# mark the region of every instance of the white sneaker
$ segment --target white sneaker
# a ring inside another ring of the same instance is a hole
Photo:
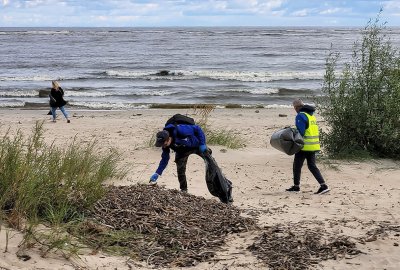
[[[321,185],[317,192],[314,194],[322,194],[326,193],[330,191],[329,187],[326,185]]]

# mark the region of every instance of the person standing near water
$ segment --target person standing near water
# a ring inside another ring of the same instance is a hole
[[[50,104],[52,115],[52,121],[56,123],[56,112],[57,108],[59,108],[67,120],[67,123],[71,123],[68,117],[68,113],[66,111],[64,107],[67,103],[63,98],[64,94],[64,90],[62,89],[57,81],[52,81],[52,87],[51,92],[49,96],[50,100]]]

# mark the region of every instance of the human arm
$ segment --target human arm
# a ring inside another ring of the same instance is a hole
[[[49,93],[50,103],[51,104],[55,104],[56,103],[56,99],[50,94]]]
[[[162,148],[161,160],[157,169],[156,172],[158,175],[162,175],[162,174],[164,170],[167,166],[170,158],[170,148]]]
[[[170,149],[168,148],[162,148],[163,151],[161,155],[161,160],[158,167],[156,171],[150,178],[150,179],[149,183],[153,185],[157,184],[158,177],[161,176],[162,173],[168,164],[170,157]]]
[[[199,151],[202,153],[206,152],[207,148],[206,143],[206,138],[204,133],[200,126],[195,125],[194,128],[194,133],[197,138],[199,141]]]
[[[304,135],[308,125],[308,120],[307,116],[303,113],[298,113],[295,120],[296,127],[299,132],[303,137]]]

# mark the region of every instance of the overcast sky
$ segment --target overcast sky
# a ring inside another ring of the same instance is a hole
[[[180,26],[365,26],[370,18],[375,18],[382,7],[381,21],[386,21],[388,26],[400,26],[400,0],[385,1],[363,0],[342,1],[338,0],[325,1],[321,0],[96,0],[0,0],[0,27],[37,26],[66,27],[70,26],[89,27],[105,27]]]

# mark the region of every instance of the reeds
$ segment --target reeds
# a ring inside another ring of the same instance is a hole
[[[215,110],[215,105],[205,104],[203,105],[198,105],[193,108],[194,114],[199,115],[200,119],[196,122],[200,125],[204,132],[206,136],[207,140],[207,144],[212,145],[218,145],[225,146],[232,149],[237,149],[245,146],[243,139],[234,131],[223,128],[216,129],[212,129],[208,123],[209,115]]]

